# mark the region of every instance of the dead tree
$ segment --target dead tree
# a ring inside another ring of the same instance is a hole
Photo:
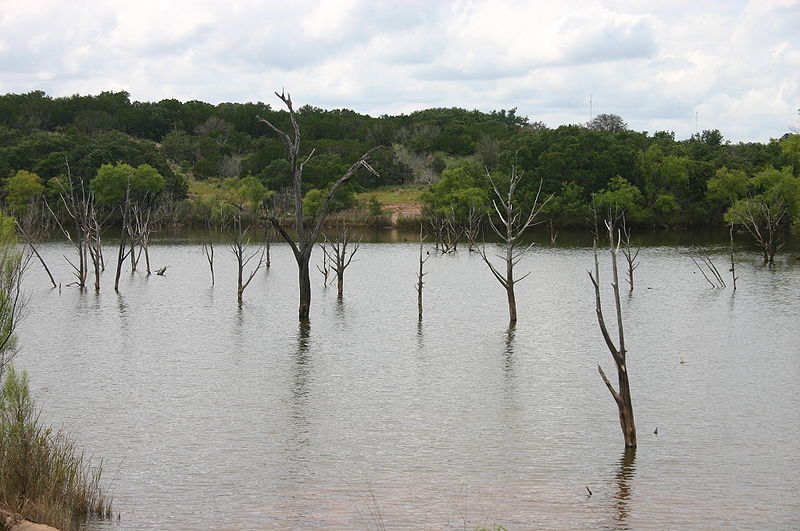
[[[232,222],[233,226],[232,231],[233,240],[230,245],[230,249],[236,258],[237,262],[237,300],[241,303],[243,299],[243,293],[256,274],[265,264],[263,247],[251,251],[250,241],[248,235],[251,230],[251,224],[243,224],[244,208],[240,205],[234,205],[235,209]],[[255,256],[259,256],[255,267],[250,271],[245,281],[245,269]]]
[[[95,291],[99,292],[100,288],[100,281],[101,273],[104,269],[102,246],[101,236],[106,219],[101,219],[97,209],[96,209],[94,201],[91,201],[89,213],[87,220],[88,225],[87,240],[86,244],[88,249],[91,262],[93,266]]]
[[[765,263],[773,265],[775,253],[785,245],[781,229],[783,224],[789,216],[789,207],[783,200],[777,199],[770,200],[766,198],[755,197],[739,201],[726,213],[726,219],[733,223],[741,224],[753,237],[759,246]]]
[[[62,224],[60,216],[54,212],[48,202],[46,205],[57,225],[67,239],[75,248],[77,259],[75,264],[65,256],[73,271],[76,281],[69,285],[76,285],[80,288],[85,288],[88,275],[89,253],[89,242],[93,224],[90,219],[96,212],[93,194],[86,190],[82,180],[77,183],[73,182],[69,165],[65,158],[66,172],[66,182],[55,180],[59,186],[59,202],[64,212],[72,222],[72,228],[68,229]]]
[[[271,242],[273,238],[273,230],[271,226],[267,226],[265,229],[264,243],[265,247],[265,267],[270,269],[271,265]]]
[[[558,230],[554,228],[553,222],[552,218],[550,219],[549,220],[549,225],[550,243],[551,245],[555,245],[557,240],[558,234]]]
[[[47,216],[44,212],[43,207],[43,203],[35,200],[29,207],[22,216],[20,220],[14,217],[14,222],[27,245],[39,261],[47,274],[54,288],[58,287],[49,268],[41,255],[38,251],[36,245],[43,237],[47,232],[47,224],[46,220]]]
[[[139,254],[133,262],[134,271],[142,252],[144,253],[146,265],[146,271],[149,276],[151,272],[149,253],[149,237],[153,230],[153,225],[156,223],[153,206],[145,202],[141,202],[137,201],[132,204],[129,222],[129,232],[131,235],[131,244],[132,248],[139,247]]]
[[[463,231],[468,243],[468,249],[471,253],[474,249],[479,236],[483,218],[485,214],[485,210],[478,205],[472,204],[469,209]]]
[[[613,222],[606,221],[611,259],[613,278],[611,286],[613,290],[615,303],[617,325],[618,345],[615,344],[606,325],[602,308],[599,278],[599,262],[597,250],[597,235],[594,241],[594,275],[590,270],[588,274],[594,287],[596,304],[596,315],[602,335],[616,365],[618,376],[618,390],[616,390],[599,364],[597,369],[615,401],[618,408],[620,422],[626,448],[635,448],[637,444],[635,424],[630,391],[626,358],[626,349],[621,306],[617,259],[621,241],[620,231],[615,229]]]
[[[323,252],[322,260],[322,264],[317,264],[317,268],[319,272],[323,275],[323,284],[326,288],[329,283],[328,278],[330,274],[330,269],[328,255],[326,247],[326,242],[324,241],[318,244]]]
[[[202,250],[209,264],[211,274],[212,282],[212,287],[215,282],[214,267],[214,252],[213,241],[209,240],[210,241],[202,243]]]
[[[516,284],[528,276],[530,271],[518,279],[514,278],[514,268],[536,242],[532,242],[525,247],[520,247],[522,237],[525,231],[533,225],[536,218],[552,197],[552,195],[541,201],[542,182],[541,181],[532,205],[526,215],[516,201],[516,190],[523,173],[517,173],[514,167],[511,176],[507,191],[502,191],[496,182],[488,175],[496,197],[492,203],[499,222],[495,222],[492,216],[489,216],[489,224],[500,240],[505,252],[501,255],[496,255],[505,263],[505,274],[496,267],[488,256],[485,243],[479,247],[480,255],[494,276],[506,290],[510,321],[514,324],[517,320],[516,300],[514,288]]]
[[[695,265],[712,288],[725,288],[726,285],[721,274],[713,262],[707,250],[701,246],[694,246],[691,251],[690,257]]]
[[[215,283],[214,262],[214,246],[211,225],[211,216],[210,212],[206,218],[206,230],[207,241],[204,241],[201,249],[208,262],[210,268],[212,283],[212,287]]]
[[[129,175],[126,190],[125,199],[123,203],[120,207],[122,214],[122,224],[119,243],[116,269],[115,276],[114,290],[119,292],[119,282],[122,268],[127,257],[133,254],[134,250],[133,244],[128,248],[127,244],[129,239],[130,219],[131,212],[130,181]],[[132,272],[135,267],[132,263]]]
[[[465,231],[461,224],[457,221],[454,209],[444,214],[438,212],[428,211],[425,215],[428,221],[428,225],[435,238],[435,249],[443,254],[447,254],[452,252],[456,252],[458,243]]]
[[[352,231],[342,222],[340,234],[332,240],[323,235],[329,246],[323,247],[323,251],[327,254],[331,269],[335,272],[337,281],[337,293],[340,298],[343,294],[344,278],[345,269],[349,266],[360,246],[361,238],[359,237],[358,241],[354,241]]]
[[[361,156],[339,179],[332,184],[323,200],[315,217],[310,220],[310,228],[306,228],[306,221],[304,216],[302,187],[304,165],[314,156],[314,149],[307,156],[301,156],[301,140],[300,127],[289,95],[283,92],[279,94],[274,93],[287,107],[292,128],[291,133],[287,133],[262,117],[256,116],[258,121],[265,124],[277,134],[286,147],[293,185],[294,215],[294,225],[296,240],[287,233],[276,216],[272,215],[266,218],[290,246],[298,267],[299,293],[299,319],[303,321],[308,320],[311,301],[311,291],[309,271],[309,264],[312,251],[321,231],[332,200],[337,191],[351,179],[358,169],[362,167],[377,175],[368,162],[369,156],[380,147],[374,148]]]
[[[629,285],[629,292],[633,293],[634,287],[634,272],[639,264],[637,260],[641,247],[637,247],[634,251],[631,245],[630,227],[625,223],[625,219],[623,214],[622,221],[623,226],[622,231],[622,251],[627,263],[627,277],[626,279]]]
[[[423,243],[425,239],[423,235],[422,224],[420,228],[419,263],[416,288],[418,295],[418,319],[421,321],[423,317],[423,289],[424,283],[423,278],[428,273],[424,271],[424,263],[430,258],[430,254],[427,251],[425,256],[423,258]]]
[[[735,271],[734,248],[734,226],[731,222],[730,227],[730,259],[731,265],[729,271],[731,272],[733,287],[733,291],[736,292],[736,282],[738,278]]]

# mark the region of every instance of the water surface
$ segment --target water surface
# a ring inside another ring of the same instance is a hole
[[[72,432],[89,451],[102,458],[121,520],[96,526],[117,529],[369,529],[383,521],[388,529],[466,529],[497,524],[510,529],[679,528],[797,529],[800,525],[800,458],[800,407],[798,343],[800,262],[784,253],[775,268],[764,268],[756,254],[738,251],[739,290],[708,288],[682,245],[648,246],[641,251],[635,291],[623,299],[633,397],[640,444],[635,456],[624,453],[615,406],[596,370],[599,362],[610,375],[614,369],[595,322],[593,292],[586,272],[592,265],[592,250],[584,246],[538,247],[517,266],[532,275],[518,286],[519,323],[509,329],[503,291],[476,253],[434,254],[426,265],[425,318],[418,323],[415,288],[418,245],[399,236],[394,244],[364,243],[347,273],[343,299],[315,273],[310,326],[297,324],[296,268],[286,245],[273,245],[271,269],[259,272],[237,306],[233,256],[221,245],[217,246],[215,286],[196,241],[160,239],[150,251],[155,266],[170,265],[165,277],[125,272],[119,295],[113,291],[113,271],[106,271],[100,293],[68,287],[70,273],[62,255],[71,252],[65,244],[49,243],[42,249],[63,288],[54,291],[36,265],[26,281],[32,298],[20,332],[17,365],[28,370],[45,419]],[[711,252],[720,269],[727,270],[724,245]]]

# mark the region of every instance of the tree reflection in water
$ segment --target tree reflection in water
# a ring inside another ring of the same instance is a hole
[[[635,475],[635,460],[636,450],[633,448],[626,448],[620,459],[618,469],[615,476],[616,490],[612,497],[614,510],[613,517],[615,522],[622,528],[626,528],[627,521],[630,511],[630,504],[632,491],[631,482]]]
[[[309,346],[310,338],[310,323],[306,321],[301,321],[298,326],[298,346],[294,361],[292,373],[293,381],[291,391],[291,407],[290,412],[291,424],[296,430],[294,440],[298,448],[307,446],[309,442],[310,421],[308,417],[307,399],[308,399],[310,372]]]
[[[508,374],[513,368],[515,341],[516,327],[516,322],[510,323],[506,332],[504,354],[505,352],[505,360],[504,369]]]

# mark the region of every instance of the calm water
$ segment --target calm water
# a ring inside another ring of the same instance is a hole
[[[217,250],[215,287],[197,243],[162,240],[151,249],[155,266],[170,265],[166,277],[124,274],[120,295],[113,291],[113,271],[106,272],[101,293],[51,289],[37,265],[26,280],[32,299],[20,331],[17,365],[28,370],[46,420],[64,427],[103,462],[121,521],[97,526],[112,529],[377,529],[382,521],[388,529],[470,529],[497,524],[511,529],[796,529],[800,527],[800,348],[800,260],[784,253],[774,269],[763,268],[756,254],[739,253],[739,289],[710,289],[692,264],[686,247],[666,245],[643,248],[635,292],[624,300],[631,380],[640,445],[634,459],[624,455],[616,409],[596,370],[599,361],[609,373],[615,369],[595,323],[593,294],[586,271],[593,263],[589,248],[536,248],[518,267],[533,274],[518,286],[519,324],[509,330],[503,291],[474,252],[432,257],[427,263],[425,319],[417,323],[414,283],[418,246],[401,242],[364,244],[347,273],[343,301],[314,274],[311,327],[296,323],[296,270],[286,245],[274,245],[272,267],[253,279],[241,308],[236,304],[234,260],[221,244]],[[70,282],[64,244],[49,244],[42,249],[60,282]],[[714,259],[726,271],[723,247]]]

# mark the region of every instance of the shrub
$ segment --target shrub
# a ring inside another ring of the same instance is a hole
[[[74,441],[61,431],[56,431],[42,424],[34,400],[30,397],[27,372],[19,373],[9,364],[0,399],[0,497],[7,510],[21,515],[27,519],[64,529],[75,529],[90,516],[111,517],[111,502],[100,486],[102,466],[93,466],[90,459],[77,448]]]

